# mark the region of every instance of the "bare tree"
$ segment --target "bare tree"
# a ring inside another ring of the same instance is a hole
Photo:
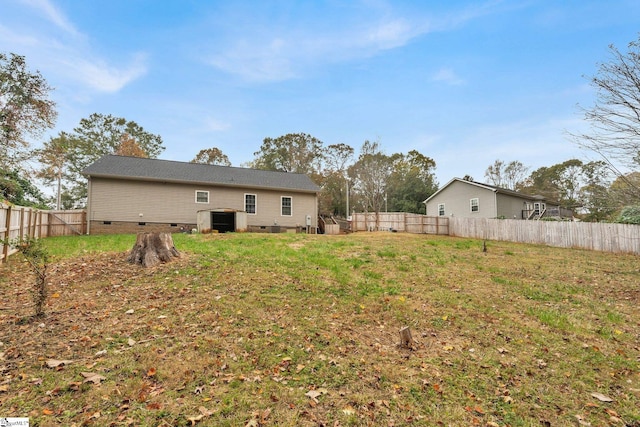
[[[640,169],[640,38],[628,44],[628,53],[620,52],[615,46],[609,45],[610,57],[608,62],[600,63],[597,75],[590,78],[590,82],[596,91],[596,102],[589,108],[582,108],[585,119],[590,125],[589,131],[584,133],[569,133],[573,140],[580,146],[601,156],[619,176],[623,176],[619,168],[627,168],[632,171]]]
[[[526,179],[529,168],[525,166],[520,161],[512,161],[508,163],[498,159],[486,169],[485,176],[489,181],[492,184],[499,187],[514,190]]]

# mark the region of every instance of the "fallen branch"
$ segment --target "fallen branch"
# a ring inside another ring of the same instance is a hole
[[[143,340],[137,341],[136,340],[136,344],[146,343],[147,342],[151,342],[157,340],[168,338],[172,338],[175,336],[169,335],[164,335],[166,336],[157,337]]]

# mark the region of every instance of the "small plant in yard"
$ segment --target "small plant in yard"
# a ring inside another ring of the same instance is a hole
[[[42,244],[41,240],[33,238],[27,237],[28,238],[14,239],[8,242],[9,245],[19,250],[26,260],[35,276],[35,282],[33,286],[30,290],[34,305],[35,313],[35,317],[44,317],[45,313],[44,308],[47,297],[47,286],[46,279],[49,256],[47,249]]]

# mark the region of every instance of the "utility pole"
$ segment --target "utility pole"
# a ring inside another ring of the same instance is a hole
[[[347,220],[350,214],[349,211],[349,181],[350,180],[346,179],[346,216]]]

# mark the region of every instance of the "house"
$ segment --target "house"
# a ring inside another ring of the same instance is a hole
[[[203,211],[211,211],[210,227],[222,231],[238,229],[235,224],[236,212],[242,212],[241,224],[249,231],[283,231],[301,229],[316,230],[319,188],[307,175],[232,167],[112,155],[106,155],[85,169],[82,174],[88,178],[88,198],[87,202],[88,234],[131,233],[145,231],[179,232],[196,228]]]
[[[426,215],[431,216],[447,216],[477,218],[499,218],[522,219],[528,220],[546,218],[569,219],[573,217],[571,210],[565,209],[541,196],[529,195],[487,184],[457,178],[453,178],[425,201],[426,207]]]

